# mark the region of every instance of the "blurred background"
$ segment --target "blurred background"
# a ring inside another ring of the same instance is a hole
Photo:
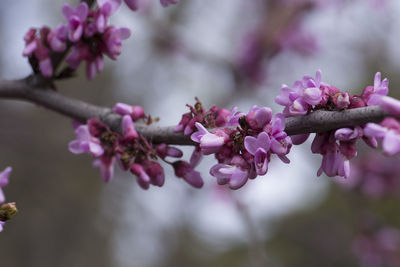
[[[5,267],[34,266],[139,266],[372,266],[400,266],[400,159],[386,157],[360,144],[359,155],[352,163],[352,177],[348,179],[315,176],[322,160],[320,156],[310,154],[311,139],[304,145],[292,148],[290,166],[273,159],[268,174],[248,183],[242,189],[232,192],[217,186],[215,179],[207,173],[214,160],[206,157],[199,167],[205,181],[205,187],[198,191],[176,177],[167,165],[165,169],[167,180],[162,188],[151,187],[147,192],[139,188],[133,176],[116,168],[115,179],[108,184],[103,183],[99,171],[91,166],[91,158],[87,155],[74,155],[67,150],[68,142],[75,138],[70,119],[31,104],[3,99],[0,106],[0,167],[13,166],[9,185],[4,190],[8,201],[18,202],[19,214],[7,224],[0,236],[0,265]],[[273,102],[282,83],[290,85],[305,74],[314,75],[317,68],[323,71],[323,81],[356,94],[372,83],[375,72],[380,71],[390,80],[390,95],[400,98],[400,49],[398,45],[400,30],[400,2],[396,0],[254,0],[250,1],[230,0],[204,1],[200,0],[181,0],[179,4],[162,8],[157,0],[140,0],[140,10],[134,13],[124,6],[111,19],[112,24],[131,28],[132,36],[123,43],[123,52],[117,62],[106,60],[105,69],[92,81],[87,80],[82,67],[77,78],[56,83],[60,93],[96,104],[110,107],[119,102],[142,105],[148,114],[161,117],[159,125],[176,125],[187,108],[185,104],[193,104],[195,96],[199,97],[205,107],[216,105],[230,109],[235,106],[246,113],[254,104],[269,106],[277,113],[283,109]],[[3,1],[0,11],[0,79],[23,78],[31,73],[27,58],[22,58],[23,36],[30,27],[55,26],[64,22],[60,10],[64,2],[60,0]],[[184,147],[189,156],[192,148]],[[68,1],[74,6],[79,1]]]

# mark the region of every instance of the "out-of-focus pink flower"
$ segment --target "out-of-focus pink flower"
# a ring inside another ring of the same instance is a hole
[[[122,49],[122,40],[124,40],[130,37],[130,31],[128,28],[124,28],[108,27],[103,36],[102,35],[102,39],[106,47],[105,53],[110,57],[110,58],[115,60],[121,53]]]
[[[115,106],[114,104],[113,111],[116,113],[122,116],[126,115],[130,115],[131,116],[133,121],[137,121],[138,119],[146,117],[145,116],[144,109],[140,106],[134,106],[122,103],[117,103]]]
[[[9,177],[12,170],[12,168],[11,167],[7,167],[7,168],[3,170],[0,174],[0,204],[1,204],[5,202],[5,196],[2,190],[2,188],[8,185],[9,181]],[[0,233],[1,231],[3,229],[0,229]]]
[[[131,140],[136,139],[138,138],[138,134],[135,129],[132,119],[130,115],[124,115],[122,121],[122,127],[123,135],[126,140]]]
[[[60,24],[56,29],[52,29],[49,33],[47,37],[47,40],[52,50],[56,51],[57,52],[64,52],[66,49],[66,44],[67,40],[68,30],[67,26],[63,24]]]
[[[114,169],[115,157],[111,157],[103,156],[93,161],[93,166],[95,167],[99,167],[100,169],[100,171],[104,181],[107,182],[111,181],[113,177],[114,173]]]
[[[392,118],[386,118],[381,124],[369,123],[365,126],[364,130],[364,134],[369,137],[380,139],[384,139],[382,143],[384,152],[389,155],[393,155],[400,152],[400,123],[396,119]]]
[[[81,2],[75,9],[71,6],[68,4],[64,4],[62,8],[62,12],[64,17],[68,23],[68,37],[71,42],[75,42],[79,41],[84,31],[85,22],[88,15],[89,10],[88,6],[85,2]]]
[[[380,101],[379,105],[383,110],[400,118],[400,101],[394,98],[387,96],[383,96]]]

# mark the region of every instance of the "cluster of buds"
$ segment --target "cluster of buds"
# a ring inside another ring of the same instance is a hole
[[[120,55],[122,46],[122,40],[127,39],[130,35],[130,30],[126,28],[119,28],[108,25],[108,20],[110,16],[116,12],[120,5],[120,1],[104,0],[98,0],[98,5],[94,10],[90,10],[88,6],[85,2],[80,3],[75,9],[68,4],[64,4],[62,8],[62,13],[67,23],[60,25],[54,29],[44,26],[39,31],[36,29],[30,29],[24,37],[25,43],[24,56],[28,57],[31,64],[35,72],[40,72],[44,77],[62,76],[63,74],[71,71],[77,69],[82,61],[86,61],[86,73],[88,78],[92,79],[96,73],[103,69],[103,56],[104,54],[114,60]],[[55,53],[67,53],[66,60],[69,67],[62,73],[55,75],[54,71],[55,66],[51,56]]]
[[[388,93],[388,80],[385,78],[382,82],[380,72],[376,73],[373,86],[367,86],[361,95],[352,95],[346,92],[342,92],[337,88],[322,82],[321,77],[321,71],[317,71],[315,78],[308,76],[304,76],[303,79],[295,82],[292,87],[285,85],[282,86],[280,93],[275,100],[278,104],[285,106],[283,113],[285,117],[302,116],[319,109],[332,110],[338,111],[342,110],[369,106],[378,105],[387,110],[393,110],[397,103],[392,104],[392,98],[386,96]],[[374,125],[368,125],[340,129],[316,134],[311,149],[313,153],[321,154],[323,158],[321,166],[317,174],[321,175],[323,172],[330,177],[337,176],[349,177],[350,173],[350,167],[349,160],[357,155],[356,144],[356,140],[362,138],[370,147],[377,148],[377,137],[383,136],[375,131]],[[301,144],[310,136],[306,134],[302,135],[292,136],[293,144]]]
[[[121,127],[121,134],[112,130],[106,125],[96,118],[89,119],[86,125],[75,124],[75,131],[77,139],[69,142],[69,149],[73,154],[89,153],[94,159],[93,166],[99,167],[103,178],[105,182],[109,182],[113,177],[115,161],[125,171],[129,170],[132,174],[136,175],[138,184],[144,189],[148,189],[151,184],[160,187],[164,184],[165,178],[164,171],[161,165],[155,160],[160,159],[173,166],[178,177],[181,177],[191,185],[195,187],[200,187],[204,184],[199,173],[193,170],[198,162],[198,157],[192,156],[191,163],[187,164],[183,161],[169,162],[166,157],[180,158],[184,154],[179,149],[163,144],[154,145],[149,141],[137,133],[134,124],[140,120],[146,124],[152,123],[151,117],[145,115],[143,108],[139,106],[133,106],[122,103],[117,103],[112,110],[122,116]]]
[[[244,185],[249,179],[253,179],[260,175],[266,175],[268,168],[268,163],[274,153],[286,163],[290,162],[286,156],[289,152],[292,144],[291,140],[284,131],[285,123],[285,117],[281,114],[276,114],[272,119],[272,110],[267,107],[263,107],[253,106],[247,114],[239,112],[235,108],[230,112],[224,109],[220,109],[213,107],[205,113],[199,101],[198,100],[194,108],[190,106],[191,112],[184,115],[176,130],[182,131],[186,134],[193,131],[193,125],[198,129],[191,135],[191,139],[199,144],[195,151],[207,155],[214,154],[219,164],[214,165],[210,170],[210,174],[217,178],[218,184],[223,185],[228,184],[230,189],[238,189]],[[221,127],[210,131],[206,129],[214,127]]]

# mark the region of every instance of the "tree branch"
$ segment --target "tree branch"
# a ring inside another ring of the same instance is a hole
[[[29,76],[28,78],[20,80],[0,80],[0,98],[14,99],[32,102],[78,121],[84,123],[90,118],[97,117],[109,126],[113,130],[121,132],[121,116],[112,112],[110,108],[101,107],[94,105],[75,99],[64,96],[48,88],[31,86],[34,76]],[[379,122],[389,115],[377,106],[371,106],[362,108],[352,109],[341,111],[330,111],[318,110],[305,116],[287,118],[285,131],[290,135],[318,132],[323,132],[340,128],[361,125],[370,122]],[[183,133],[177,133],[173,132],[174,126],[163,127],[136,123],[135,126],[137,132],[155,143],[163,143],[179,145],[194,145],[195,143],[190,140],[189,136],[184,136]]]

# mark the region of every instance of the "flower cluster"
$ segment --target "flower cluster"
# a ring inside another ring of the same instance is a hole
[[[94,10],[90,10],[88,6],[85,2],[80,3],[75,9],[68,4],[64,4],[62,8],[62,13],[67,23],[60,25],[54,29],[44,26],[39,31],[36,29],[30,29],[24,37],[25,45],[23,55],[29,58],[31,64],[35,72],[39,72],[46,77],[58,77],[54,73],[55,63],[51,56],[55,53],[67,53],[66,60],[69,67],[68,70],[76,70],[82,61],[86,61],[86,74],[89,79],[94,78],[95,74],[103,69],[103,54],[115,60],[120,55],[122,46],[122,40],[127,39],[130,35],[130,30],[126,28],[119,28],[108,25],[108,20],[111,15],[114,14],[121,4],[121,1],[109,0],[97,0],[98,5]]]
[[[397,228],[389,227],[382,227],[377,229],[368,229],[362,233],[357,236],[353,242],[352,247],[353,252],[357,258],[361,267],[380,267],[387,266],[394,267],[400,265],[400,259],[399,255],[400,251],[400,232]]]
[[[8,185],[9,181],[9,177],[12,170],[12,168],[10,167],[8,167],[0,173],[0,204],[3,204],[5,201],[5,196],[2,190],[2,188]],[[4,221],[0,221],[0,232],[2,231],[5,223]]]
[[[361,157],[352,164],[352,172],[349,179],[345,182],[339,182],[339,185],[346,189],[361,193],[363,195],[373,198],[378,198],[390,196],[400,196],[400,179],[397,177],[400,171],[399,160],[395,157],[388,157],[378,153],[368,153],[367,156]]]
[[[187,134],[193,131],[193,124],[198,130],[191,135],[191,139],[199,144],[198,148],[202,154],[207,155],[214,154],[219,163],[215,165],[210,169],[210,174],[217,178],[217,182],[221,185],[228,184],[230,189],[238,189],[244,185],[249,179],[253,179],[260,175],[266,175],[268,168],[268,164],[273,153],[286,163],[290,162],[286,156],[289,152],[292,144],[291,140],[284,131],[285,123],[285,117],[281,114],[277,114],[272,118],[272,109],[265,107],[253,106],[247,114],[239,112],[235,108],[230,112],[224,109],[220,109],[213,107],[205,113],[199,101],[198,100],[194,108],[190,106],[191,112],[184,115],[176,130],[182,131]],[[206,128],[221,127],[210,131]]]
[[[140,120],[144,123],[148,124],[152,123],[152,118],[145,115],[143,108],[139,106],[133,106],[122,103],[117,103],[112,110],[122,116],[121,127],[122,130],[121,134],[113,131],[106,125],[96,118],[89,119],[86,125],[75,124],[75,128],[76,140],[69,142],[69,149],[73,154],[89,153],[94,159],[93,166],[99,167],[103,178],[105,182],[109,182],[113,177],[115,161],[124,171],[129,170],[132,174],[136,175],[138,184],[144,189],[148,189],[150,185],[162,186],[165,180],[164,171],[161,165],[155,160],[160,159],[173,166],[177,177],[181,177],[191,185],[198,188],[204,185],[199,173],[193,170],[202,156],[198,153],[193,153],[190,163],[182,161],[170,162],[165,159],[167,157],[182,158],[182,153],[179,149],[163,144],[154,145],[150,142],[138,134],[133,123]]]
[[[337,110],[337,111],[386,103],[391,99],[386,96],[388,93],[388,79],[381,80],[381,73],[376,73],[373,86],[367,86],[361,95],[352,95],[346,92],[342,92],[337,88],[322,82],[322,78],[321,71],[318,70],[315,78],[308,76],[304,76],[303,79],[295,82],[292,87],[283,85],[275,101],[279,104],[284,106],[283,114],[287,117],[298,116],[302,116],[319,109],[332,110]],[[350,169],[349,160],[357,155],[356,144],[357,139],[362,138],[370,147],[377,148],[377,142],[376,138],[381,135],[377,135],[371,130],[364,126],[356,126],[358,127],[344,128],[323,133],[317,133],[312,144],[311,149],[313,153],[321,154],[323,158],[321,166],[317,174],[321,175],[323,172],[330,177],[337,176],[349,177],[350,173]],[[299,135],[293,137],[293,144],[301,144],[307,139],[309,135]],[[388,104],[386,109],[393,109],[393,105]]]

